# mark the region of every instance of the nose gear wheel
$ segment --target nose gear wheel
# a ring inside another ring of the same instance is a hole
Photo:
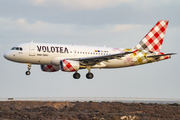
[[[32,64],[28,63],[27,64],[28,68],[27,66],[28,70],[29,71],[25,71],[27,72],[24,74],[29,75],[31,74],[30,69],[31,69],[31,65]]]
[[[31,72],[30,71],[26,71],[26,75],[30,75]]]

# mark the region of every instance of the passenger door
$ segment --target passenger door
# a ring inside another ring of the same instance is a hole
[[[30,44],[29,47],[29,56],[35,56],[35,46],[32,44]]]

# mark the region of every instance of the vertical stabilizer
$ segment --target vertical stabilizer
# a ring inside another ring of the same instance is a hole
[[[149,51],[156,52],[160,52],[160,51],[163,41],[165,35],[166,29],[168,25],[169,21],[163,20],[158,21],[157,23],[150,31],[140,42],[136,47],[135,45],[135,49],[137,49]]]

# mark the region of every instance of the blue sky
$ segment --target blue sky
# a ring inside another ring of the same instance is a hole
[[[0,0],[0,56],[1,66],[0,73],[1,77],[0,82],[0,98],[9,97],[141,97],[164,98],[180,98],[180,74],[179,76],[180,66],[179,61],[180,57],[179,54],[172,56],[171,59],[155,63],[126,68],[112,69],[93,69],[94,78],[91,80],[87,80],[85,76],[88,70],[80,70],[81,78],[78,80],[74,80],[72,76],[74,74],[60,71],[55,73],[42,72],[39,65],[33,65],[32,67],[30,76],[26,76],[25,73],[28,67],[24,64],[11,62],[4,59],[3,54],[14,46],[20,43],[27,43],[32,41],[40,43],[74,44],[81,45],[86,45],[114,47],[127,48],[134,47],[157,22],[159,20],[170,20],[166,33],[162,48],[162,52],[167,53],[179,53],[180,39],[180,17],[178,13],[180,10],[180,1],[176,0],[145,0],[88,0],[84,1],[80,0],[14,0],[10,2],[6,0]]]

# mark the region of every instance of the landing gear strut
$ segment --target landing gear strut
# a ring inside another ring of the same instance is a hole
[[[78,72],[77,74],[77,70],[73,75],[74,80],[75,79],[79,79],[80,78],[80,74]]]
[[[95,76],[90,72],[91,68],[88,66],[87,65],[88,73],[87,72],[86,76],[87,79],[91,79]]]
[[[31,74],[30,69],[31,69],[31,65],[32,64],[28,63],[27,64],[28,68],[27,66],[28,70],[27,72],[26,70],[26,75],[30,75]]]

